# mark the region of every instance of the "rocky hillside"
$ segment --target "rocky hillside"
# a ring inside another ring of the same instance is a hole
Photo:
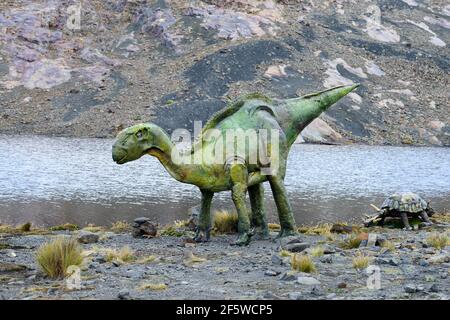
[[[0,4],[0,133],[35,134],[104,137],[113,136],[121,129],[136,122],[153,121],[170,130],[181,126],[193,130],[193,120],[205,120],[215,111],[242,93],[260,91],[274,97],[291,97],[337,85],[360,81],[361,88],[327,112],[304,133],[304,139],[310,141],[351,141],[375,144],[401,144],[450,145],[449,70],[450,6],[446,0],[369,0],[298,1],[252,0],[221,1],[139,0],[96,0],[79,2],[74,0],[4,0]]]

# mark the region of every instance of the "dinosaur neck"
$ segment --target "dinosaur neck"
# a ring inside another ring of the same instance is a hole
[[[279,108],[277,108],[278,120],[286,135],[287,141],[289,146],[293,144],[300,133],[304,128],[331,106],[358,86],[359,85],[354,85],[350,86],[342,86],[330,89],[298,98],[288,99],[281,101]]]
[[[167,171],[172,177],[179,181],[184,182],[184,175],[182,174],[183,170],[181,166],[173,162],[171,158],[171,153],[173,148],[173,144],[169,137],[165,133],[161,132],[162,133],[157,135],[158,139],[156,146],[149,149],[148,154],[157,158]]]

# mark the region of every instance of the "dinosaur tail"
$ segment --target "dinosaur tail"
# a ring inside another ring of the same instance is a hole
[[[343,97],[359,86],[359,84],[355,84],[353,85],[336,87],[319,92],[307,95],[297,98],[283,100],[280,107],[276,109],[282,111],[278,113],[279,121],[285,132],[288,144],[292,145],[302,130],[323,112]]]

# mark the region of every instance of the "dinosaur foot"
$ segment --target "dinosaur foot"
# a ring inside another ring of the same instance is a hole
[[[209,229],[203,230],[198,227],[197,226],[195,235],[193,239],[194,241],[199,243],[202,242],[208,242],[210,239],[210,231]]]
[[[277,238],[281,238],[289,236],[293,236],[298,235],[298,232],[294,229],[288,229],[282,228],[277,236]]]
[[[240,234],[239,234],[238,238],[236,241],[232,243],[232,245],[241,246],[245,246],[249,244],[251,239],[251,233],[245,232]]]
[[[270,236],[268,228],[255,228],[254,235],[253,237],[257,240],[266,240],[270,239]]]

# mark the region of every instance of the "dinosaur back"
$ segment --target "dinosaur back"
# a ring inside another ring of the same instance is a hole
[[[218,124],[226,118],[232,115],[238,111],[248,102],[252,100],[257,100],[259,103],[254,104],[254,110],[252,110],[253,113],[257,111],[257,109],[262,108],[269,108],[272,113],[273,113],[272,109],[269,107],[272,103],[271,99],[261,94],[257,93],[252,93],[240,97],[222,109],[213,114],[209,120],[206,123],[202,130],[202,133],[209,129],[215,128]]]
[[[238,98],[229,104],[225,107],[213,114],[209,120],[205,124],[200,135],[196,139],[191,149],[191,153],[193,153],[195,149],[197,144],[203,139],[204,134],[209,130],[217,127],[219,123],[230,117],[245,107],[251,116],[256,112],[260,110],[266,111],[273,115],[275,114],[271,106],[272,104],[272,100],[266,96],[258,93],[250,93],[252,94],[247,94]]]

